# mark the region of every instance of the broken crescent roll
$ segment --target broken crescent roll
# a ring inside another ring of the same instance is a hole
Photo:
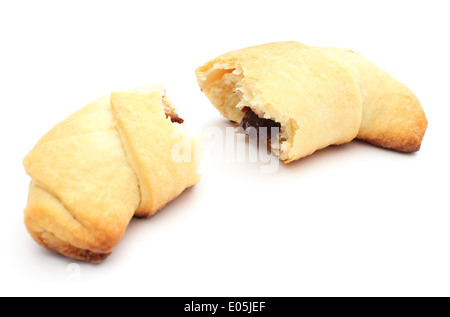
[[[150,217],[186,189],[199,181],[197,170],[199,145],[198,141],[188,136],[179,118],[161,86],[147,86],[137,89],[114,92],[109,96],[98,99],[57,125],[41,139],[24,160],[24,167],[32,179],[29,190],[28,203],[25,210],[25,224],[30,234],[40,245],[71,258],[93,262],[100,262],[109,255],[121,239],[132,217]],[[180,144],[188,144],[182,150],[188,151],[189,159],[180,160],[176,157],[179,153],[173,151]]]
[[[227,118],[245,128],[249,126],[249,122],[255,122],[257,127],[265,126],[270,127],[279,126],[278,146],[271,149],[282,161],[286,163],[302,158],[330,145],[344,144],[356,138],[383,147],[403,152],[414,152],[419,150],[427,125],[427,120],[419,101],[409,89],[361,55],[346,49],[309,47],[300,43],[291,41],[265,44],[230,52],[213,59],[197,69],[196,74],[199,85],[212,104]],[[256,115],[261,121],[254,120]]]

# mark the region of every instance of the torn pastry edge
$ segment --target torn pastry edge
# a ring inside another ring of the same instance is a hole
[[[261,98],[262,94],[256,88],[257,80],[245,76],[245,71],[242,66],[236,63],[230,63],[214,62],[201,67],[196,70],[197,79],[200,87],[210,101],[219,111],[224,116],[235,123],[240,124],[245,114],[243,109],[247,107],[257,114],[260,118],[269,119],[278,123],[281,125],[279,136],[275,143],[271,140],[271,150],[283,163],[288,163],[295,160],[295,156],[290,153],[294,143],[296,133],[299,129],[297,122],[292,118],[287,117],[281,113]]]

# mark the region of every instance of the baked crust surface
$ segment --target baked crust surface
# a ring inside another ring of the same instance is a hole
[[[291,41],[265,44],[242,49],[224,54],[208,62],[196,70],[197,80],[202,90],[216,108],[226,117],[239,124],[245,113],[241,110],[248,106],[262,118],[273,120],[281,124],[281,144],[276,154],[286,163],[306,156],[329,145],[346,143],[356,138],[384,147],[403,152],[413,152],[419,150],[427,125],[427,121],[420,103],[410,90],[387,73],[359,54],[347,49],[310,47],[300,43]]]
[[[184,190],[200,181],[197,173],[198,161],[173,161],[171,151],[176,142],[184,142],[198,149],[196,140],[188,136],[181,125],[172,122],[165,114],[165,93],[161,86],[148,86],[137,89],[115,92],[88,105],[57,125],[42,138],[24,160],[24,166],[31,179],[28,202],[25,211],[25,224],[30,234],[40,245],[69,257],[92,262],[99,262],[108,256],[123,236],[132,216],[148,217],[162,208]]]

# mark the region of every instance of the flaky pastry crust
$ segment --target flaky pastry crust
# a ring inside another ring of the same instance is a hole
[[[173,147],[179,143],[188,144],[198,151],[198,141],[189,137],[181,125],[171,120],[175,113],[161,86],[147,86],[137,89],[115,92],[88,105],[57,125],[42,138],[24,160],[25,169],[32,179],[30,186],[28,202],[25,211],[25,224],[32,237],[41,245],[71,258],[93,262],[100,262],[109,255],[121,239],[132,216],[150,217],[187,188],[200,181],[197,172],[198,163],[193,156],[191,160],[178,161],[173,159]],[[166,112],[170,109],[171,118]]]

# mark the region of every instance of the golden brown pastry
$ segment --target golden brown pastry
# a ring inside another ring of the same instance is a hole
[[[196,70],[199,85],[214,106],[226,117],[244,127],[273,127],[280,126],[279,145],[271,149],[286,163],[304,157],[329,145],[345,144],[356,138],[384,147],[405,152],[413,152],[419,150],[427,125],[427,120],[418,100],[411,91],[395,79],[362,56],[350,50],[335,48],[313,48],[297,42],[279,42],[255,46],[227,53],[210,61]]]
[[[120,240],[133,216],[148,217],[157,212],[184,190],[199,181],[195,151],[199,151],[199,143],[187,135],[179,118],[161,86],[148,86],[138,89],[115,92],[88,105],[57,125],[41,139],[24,160],[25,169],[32,179],[30,186],[28,203],[25,212],[25,224],[32,237],[42,246],[72,258],[94,262],[99,262],[108,256]],[[189,160],[179,160],[173,150],[179,143],[188,144]]]

